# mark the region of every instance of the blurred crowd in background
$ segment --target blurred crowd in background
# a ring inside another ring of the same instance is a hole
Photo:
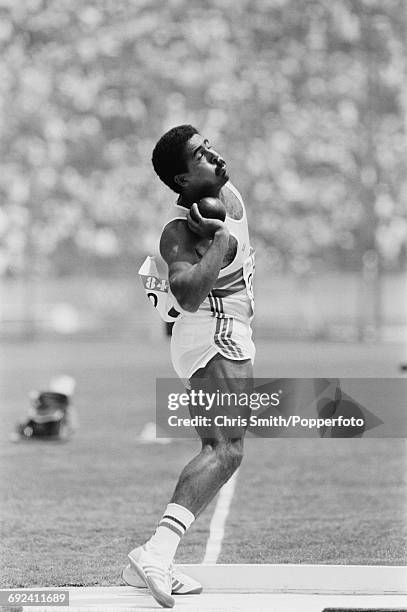
[[[138,283],[137,269],[147,254],[155,254],[166,209],[175,196],[156,178],[151,165],[151,149],[164,131],[180,123],[192,123],[217,147],[229,165],[231,178],[246,200],[257,259],[257,333],[296,337],[373,340],[406,338],[407,180],[407,3],[403,0],[5,0],[0,0],[0,334],[7,337],[57,333],[143,333],[152,314]]]

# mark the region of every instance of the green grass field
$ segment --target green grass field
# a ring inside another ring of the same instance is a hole
[[[9,344],[2,347],[1,384],[1,587],[117,584],[128,550],[145,539],[154,528],[170,496],[181,468],[199,447],[198,442],[185,439],[167,445],[141,444],[136,439],[144,424],[155,418],[155,378],[173,376],[166,339],[157,338],[154,342],[59,342],[49,343]],[[240,472],[219,563],[275,563],[406,564],[406,545],[402,535],[406,523],[405,440],[397,439],[320,440],[316,439],[247,439],[245,460]],[[291,376],[338,377],[354,376],[383,377],[398,376],[398,364],[406,357],[400,345],[292,344],[258,342],[257,377]],[[45,387],[52,375],[68,373],[77,380],[75,402],[80,418],[80,430],[68,444],[38,443],[12,444],[6,439],[16,420],[26,412],[28,391]],[[186,536],[178,551],[177,561],[199,563],[203,559],[213,502]]]

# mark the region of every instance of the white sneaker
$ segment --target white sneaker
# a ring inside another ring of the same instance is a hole
[[[128,555],[131,566],[149,589],[151,594],[160,605],[165,608],[173,608],[175,601],[171,595],[172,587],[172,583],[170,570],[153,557],[145,550],[143,545],[132,550]]]
[[[202,592],[202,585],[195,579],[180,571],[181,570],[172,564],[169,569],[170,570],[172,583],[171,584],[172,589],[170,593],[179,595],[194,594],[198,594]],[[137,573],[129,563],[123,570],[121,576],[123,581],[128,585],[137,588],[145,588],[146,586]]]

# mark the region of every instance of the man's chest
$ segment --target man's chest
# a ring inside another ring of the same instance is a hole
[[[220,199],[224,205],[226,209],[227,215],[231,218],[235,220],[240,220],[243,216],[243,207],[240,201],[236,195],[229,189],[224,188],[220,193]]]
[[[219,198],[225,206],[228,217],[234,220],[238,220],[242,219],[244,210],[241,202],[239,199],[230,189],[224,188],[220,193]],[[236,256],[238,246],[238,242],[235,236],[230,235],[228,248],[221,267],[224,268],[232,262]],[[198,255],[199,259],[203,256],[211,244],[211,240],[207,238],[201,238],[197,243],[195,247],[196,254]]]

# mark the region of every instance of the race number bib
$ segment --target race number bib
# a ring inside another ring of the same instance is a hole
[[[171,293],[169,290],[169,282],[167,278],[162,278],[159,274],[154,257],[148,256],[140,268],[138,273],[141,280],[147,297],[159,313],[164,322],[174,322],[180,313],[174,307],[174,303],[171,297]]]
[[[254,250],[252,247],[249,255],[243,264],[243,275],[246,287],[247,293],[251,303],[252,312],[254,315],[254,283],[255,265],[255,261]]]

